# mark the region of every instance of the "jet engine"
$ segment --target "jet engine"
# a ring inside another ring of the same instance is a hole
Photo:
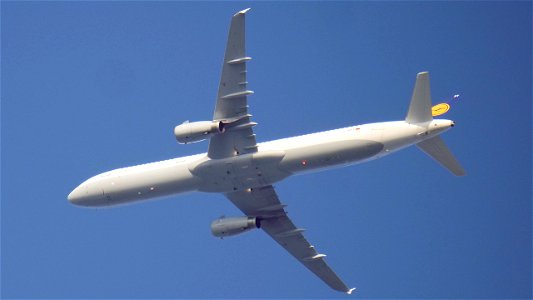
[[[224,123],[220,121],[211,121],[189,122],[187,121],[182,124],[175,127],[174,132],[176,139],[179,143],[184,144],[198,142],[202,141],[206,139],[215,134],[223,133],[225,129],[224,127]]]
[[[256,228],[260,228],[260,222],[258,218],[252,217],[235,217],[229,218],[221,217],[211,223],[211,231],[214,236],[222,238],[224,237],[236,235],[250,230]]]

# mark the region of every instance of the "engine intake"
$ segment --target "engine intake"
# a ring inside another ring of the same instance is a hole
[[[225,124],[221,121],[201,121],[199,122],[186,122],[182,124],[175,127],[174,132],[176,139],[179,143],[184,144],[198,142],[202,141],[210,137],[215,134],[223,133],[225,129],[224,126]]]
[[[236,235],[250,230],[256,228],[260,228],[260,222],[258,218],[252,217],[239,217],[225,218],[223,217],[216,220],[211,223],[211,231],[214,236],[222,238],[224,237]]]

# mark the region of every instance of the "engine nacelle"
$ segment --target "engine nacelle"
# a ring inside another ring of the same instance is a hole
[[[216,220],[211,223],[211,231],[214,236],[222,238],[225,237],[239,234],[250,230],[256,228],[260,228],[260,223],[258,218],[252,217],[239,217],[225,218],[223,217]]]
[[[202,141],[206,139],[215,134],[222,133],[224,132],[224,123],[220,121],[202,121],[198,122],[186,122],[182,124],[175,127],[174,132],[176,139],[179,143],[184,144],[198,142]]]

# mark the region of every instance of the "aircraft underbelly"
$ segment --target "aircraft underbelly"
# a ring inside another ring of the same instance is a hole
[[[170,195],[194,191],[197,190],[200,180],[191,174],[186,164],[178,164],[136,172],[118,173],[112,176],[102,178],[95,184],[102,188],[106,203],[100,203],[106,206],[110,206],[162,197]]]
[[[199,191],[212,192],[228,192],[269,185],[287,177],[291,174],[278,168],[279,163],[285,155],[285,151],[263,151],[222,159],[218,159],[208,160],[195,165],[190,166],[190,172],[204,181],[199,188]]]
[[[321,169],[357,163],[371,158],[380,152],[384,146],[382,143],[370,140],[360,140],[348,139],[332,142],[322,143],[288,150],[284,158],[280,163],[280,168],[291,173],[295,173],[317,171]]]

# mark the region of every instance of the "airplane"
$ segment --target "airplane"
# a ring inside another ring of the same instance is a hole
[[[439,135],[455,125],[451,120],[433,119],[428,71],[418,73],[407,114],[405,120],[359,125],[265,142],[257,143],[253,128],[257,123],[252,121],[247,99],[253,92],[247,89],[247,77],[246,63],[252,59],[245,54],[245,16],[249,8],[232,15],[214,113],[212,121],[186,122],[173,128],[177,143],[185,144],[209,140],[207,153],[177,158],[114,170],[94,176],[77,186],[67,197],[71,204],[86,207],[107,207],[195,191],[224,194],[245,215],[241,217],[221,217],[212,222],[211,229],[213,235],[220,238],[240,234],[255,228],[260,228],[332,289],[350,294],[356,289],[349,288],[326,263],[325,255],[317,251],[304,236],[304,229],[297,227],[287,215],[284,204],[279,199],[273,184],[293,175],[320,171],[330,168],[357,164],[380,158],[410,146],[415,145],[455,175],[462,176],[466,173]]]

